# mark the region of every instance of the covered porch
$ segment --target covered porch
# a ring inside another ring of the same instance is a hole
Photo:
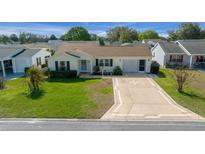
[[[87,74],[92,74],[93,72],[93,67],[92,60],[90,59],[82,59],[78,61],[79,67],[79,73],[84,74],[82,73]]]
[[[10,59],[0,59],[0,76],[3,76],[5,79],[8,73],[9,74],[13,73],[13,71],[12,60]]]
[[[203,69],[205,69],[205,55],[192,55],[194,56],[190,56],[190,68]]]

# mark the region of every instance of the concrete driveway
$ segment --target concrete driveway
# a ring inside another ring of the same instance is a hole
[[[113,82],[114,96],[115,103],[110,109],[101,119],[123,120],[148,119],[159,119],[182,120],[201,119],[200,116],[186,109],[179,105],[162,89],[158,85],[153,79],[144,75],[134,77],[124,77],[120,78],[120,77],[113,78]]]

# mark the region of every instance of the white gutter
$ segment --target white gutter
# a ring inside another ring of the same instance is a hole
[[[183,48],[182,49],[183,51],[184,49],[184,51],[187,55],[191,56],[191,53],[178,41],[174,42],[177,43],[178,43],[179,47]]]

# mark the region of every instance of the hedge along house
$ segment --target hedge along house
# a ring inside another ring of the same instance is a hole
[[[179,45],[173,42],[159,42],[151,49],[153,57],[152,60],[157,61],[160,65],[162,67],[170,67],[185,66],[189,66],[189,57]]]
[[[189,68],[201,68],[205,69],[205,41],[204,39],[200,40],[201,39],[197,40],[181,40],[176,42],[176,44],[178,44],[183,50],[187,55],[189,58]]]
[[[50,53],[44,49],[31,49],[19,47],[15,47],[1,46],[0,49],[0,75],[3,75],[1,76],[6,77],[7,74],[16,73],[24,73],[24,69],[33,65],[37,65],[37,66],[41,67],[41,65],[46,63],[46,59],[50,56]]]
[[[99,66],[101,72],[113,72],[114,67],[118,66],[122,69],[123,73],[150,72],[151,58],[152,58],[150,51],[148,47],[143,45],[129,46],[100,46],[95,42],[77,41],[69,42],[62,42],[58,48],[54,56],[50,57],[48,61],[48,67],[54,71],[75,70],[79,73],[87,73],[92,74],[95,66]]]

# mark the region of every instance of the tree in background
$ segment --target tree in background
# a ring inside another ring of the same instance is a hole
[[[179,37],[179,33],[178,35],[179,31],[168,31],[168,36],[169,34],[168,40],[172,41],[180,39]]]
[[[121,27],[115,27],[107,31],[107,39],[111,42],[119,41],[119,42],[123,43],[127,42],[131,42],[135,40],[138,40],[138,32],[135,30],[131,28],[127,27],[123,27],[125,26]]]
[[[180,29],[173,31],[171,31],[167,34],[169,34],[169,40],[173,40],[186,39],[200,39],[204,38],[204,32],[199,25],[200,24],[194,23],[182,23],[179,28]]]
[[[90,34],[91,38],[91,41],[97,41],[99,37],[95,34]]]
[[[47,42],[49,40],[47,36],[34,34],[30,33],[27,33],[23,32],[19,34],[19,42],[22,44],[28,43],[43,42]]]
[[[12,43],[9,37],[5,35],[0,35],[0,43],[7,44],[8,43]]]
[[[19,40],[17,35],[15,34],[11,34],[10,36],[10,40],[12,40],[14,42],[18,42]]]
[[[142,31],[139,35],[139,39],[141,40],[148,39],[159,39],[160,38],[157,32],[153,30],[147,30],[143,32]]]
[[[49,39],[50,40],[57,40],[57,37],[53,34],[52,34]]]
[[[67,41],[90,41],[91,39],[91,37],[87,30],[83,27],[74,27],[70,29],[64,36],[64,40]]]
[[[104,39],[100,37],[98,40],[99,42],[100,47],[101,46],[105,46],[105,44]]]
[[[59,39],[63,41],[65,40],[65,35],[62,35],[62,37],[61,35]]]

